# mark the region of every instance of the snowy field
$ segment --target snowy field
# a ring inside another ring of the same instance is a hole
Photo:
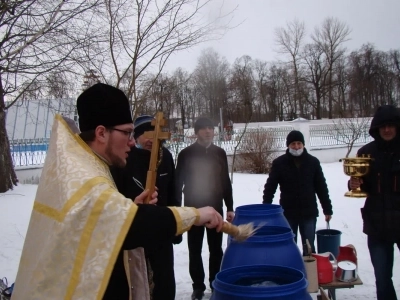
[[[364,299],[376,299],[375,292],[375,282],[372,265],[370,261],[366,237],[362,232],[362,222],[360,210],[364,203],[364,199],[350,199],[343,196],[346,189],[348,177],[343,174],[341,163],[321,164],[327,180],[334,212],[330,228],[342,231],[341,245],[352,244],[356,247],[358,253],[359,275],[364,284],[351,289],[341,289],[336,292],[337,299],[345,300]],[[9,282],[14,282],[18,266],[24,240],[37,187],[33,185],[20,185],[13,190],[0,195],[0,278],[7,277]],[[235,206],[250,204],[261,203],[263,188],[268,175],[258,175],[233,173],[233,185]],[[189,300],[191,293],[191,281],[188,269],[188,255],[186,235],[184,235],[183,243],[175,246],[175,271],[177,286],[177,300]],[[398,297],[400,298],[400,254],[396,247],[395,252],[394,275],[393,280]],[[203,250],[203,257],[205,268],[208,268],[208,247],[205,239]],[[323,216],[320,216],[317,223],[317,229],[324,229],[326,225]],[[278,203],[279,191],[275,196],[274,203]],[[226,238],[224,238],[224,247],[226,247]],[[312,296],[316,300],[316,293]],[[205,283],[209,282],[206,277]]]

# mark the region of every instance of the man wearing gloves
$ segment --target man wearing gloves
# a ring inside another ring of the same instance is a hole
[[[313,254],[315,252],[314,239],[315,241],[316,219],[318,216],[318,207],[316,199],[316,193],[322,206],[326,222],[330,221],[332,214],[332,207],[325,178],[319,160],[315,157],[310,155],[304,147],[305,143],[303,134],[299,131],[293,130],[288,135],[286,141],[287,148],[286,153],[274,160],[266,183],[264,187],[263,198],[263,203],[268,204],[272,203],[278,184],[280,185],[280,204],[284,210],[284,214],[290,225],[295,236],[295,241],[297,244],[297,232],[299,228],[302,241],[303,249],[303,255],[307,255],[306,238],[310,242]]]

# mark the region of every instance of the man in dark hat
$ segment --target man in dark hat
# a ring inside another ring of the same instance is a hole
[[[393,269],[393,248],[395,243],[400,250],[400,133],[400,113],[398,109],[392,105],[383,105],[378,108],[371,122],[369,134],[375,139],[358,150],[357,156],[368,155],[373,159],[370,163],[370,169],[369,173],[360,179],[352,177],[349,182],[350,189],[355,189],[359,187],[369,194],[361,211],[363,220],[363,231],[367,236],[368,247],[375,274],[377,298],[379,300],[393,300],[397,299],[395,290],[392,279]]]
[[[231,222],[234,218],[232,188],[229,173],[226,152],[221,148],[213,145],[214,127],[210,119],[202,117],[195,122],[194,128],[197,139],[195,143],[182,150],[179,154],[176,169],[177,197],[181,200],[183,186],[184,204],[189,206],[200,207],[206,205],[213,206],[222,216],[223,212],[223,203],[224,201],[227,209],[227,214],[226,221]],[[192,299],[202,299],[206,287],[204,283],[205,276],[201,254],[204,234],[204,227],[193,228],[188,233],[189,263],[189,270],[193,283],[193,290]],[[222,234],[213,229],[207,228],[207,239],[210,253],[209,264],[209,278],[210,288],[212,289],[211,284],[220,268],[223,253],[222,248]]]
[[[153,139],[144,136],[145,131],[154,131],[154,126],[150,124],[154,117],[149,115],[143,115],[136,118],[134,124],[134,137],[136,145],[132,147],[128,155],[126,167],[124,169],[116,168],[112,168],[112,174],[118,189],[125,197],[133,199],[142,193],[146,184],[147,172],[149,168]],[[173,243],[176,244],[182,242],[182,235],[178,235],[169,241],[160,244],[153,248],[145,247],[145,253],[152,271],[154,286],[152,296],[152,300],[174,300],[176,288],[174,270],[174,260]],[[174,181],[175,167],[172,155],[165,147],[162,147],[162,159],[160,164],[157,169],[157,174],[156,185],[158,189],[158,206],[182,206],[175,196],[175,188]]]
[[[128,299],[149,300],[150,298],[143,247],[153,247],[160,243],[171,241],[173,237],[190,229],[192,225],[205,226],[221,230],[223,223],[222,217],[211,207],[198,208],[162,207],[151,205],[141,205],[149,192],[145,191],[135,198],[135,203],[118,192],[109,171],[110,166],[124,167],[130,148],[134,145],[132,120],[129,110],[129,102],[123,92],[111,86],[99,83],[84,91],[78,98],[77,105],[82,139],[70,128],[60,115],[56,115],[52,130],[52,134],[32,213],[13,294],[14,299],[101,299],[124,300]],[[153,204],[157,201],[157,192],[153,195]]]
[[[306,239],[309,240],[313,253],[315,253],[315,247],[314,242],[315,238],[316,222],[318,215],[318,207],[316,199],[317,194],[325,216],[325,221],[329,222],[333,213],[326,182],[319,160],[308,153],[305,147],[305,142],[303,134],[299,131],[293,130],[287,135],[286,142],[287,148],[286,153],[274,160],[263,192],[263,204],[272,204],[278,183],[281,191],[280,198],[280,204],[284,210],[284,214],[295,236],[295,241],[297,244],[297,232],[300,231],[303,248],[303,255],[307,255]]]

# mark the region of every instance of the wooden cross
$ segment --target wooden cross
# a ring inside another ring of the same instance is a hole
[[[154,120],[152,120],[151,125],[154,126],[154,131],[148,131],[144,132],[144,137],[149,139],[153,139],[149,167],[146,180],[146,185],[145,189],[149,189],[150,190],[149,194],[144,202],[145,203],[149,203],[151,199],[151,195],[154,194],[157,175],[157,169],[160,162],[159,158],[161,154],[159,151],[162,151],[161,147],[161,140],[166,140],[171,138],[171,132],[162,132],[162,127],[166,125],[166,121],[163,117],[163,112],[157,112]]]

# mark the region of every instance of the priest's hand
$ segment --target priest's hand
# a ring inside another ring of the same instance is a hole
[[[134,203],[137,204],[143,204],[146,199],[148,194],[150,191],[147,189],[134,199]],[[158,200],[157,195],[158,197],[158,193],[156,190],[152,195],[149,204],[156,204]]]
[[[199,213],[200,217],[194,224],[194,225],[199,226],[205,226],[208,228],[216,228],[217,232],[220,232],[222,228],[224,222],[222,217],[214,208],[210,207],[203,207],[197,209]]]

